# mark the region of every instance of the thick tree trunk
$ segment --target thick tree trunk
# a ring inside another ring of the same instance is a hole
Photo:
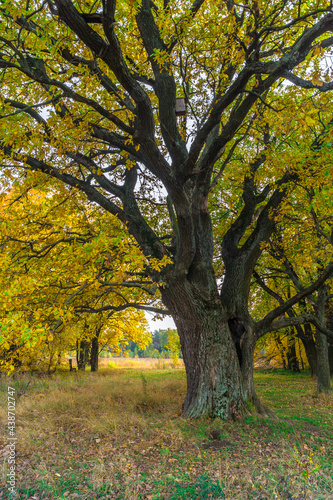
[[[322,393],[331,394],[330,371],[328,353],[328,344],[326,336],[317,330],[316,332],[317,361],[317,392]]]
[[[91,344],[90,361],[91,371],[94,372],[98,371],[98,362],[99,348],[99,344],[98,337],[96,336],[92,338]]]
[[[229,324],[236,319],[228,317],[217,292],[209,301],[203,299],[204,294],[197,293],[192,288],[189,292],[189,286],[185,285],[162,291],[163,299],[172,314],[177,327],[181,342],[183,356],[187,377],[187,391],[183,409],[186,416],[194,418],[205,416],[224,419],[243,417],[251,407],[250,402],[258,407],[258,399],[255,394],[253,379],[253,353],[255,343],[249,326],[244,323],[245,331],[244,337],[245,341],[244,346],[242,337],[237,350]],[[241,361],[239,357],[239,347],[241,351]]]
[[[218,307],[217,310],[206,312],[202,310],[202,314],[189,324],[182,321],[177,322],[178,331],[182,332],[181,337],[187,337],[192,336],[195,340],[192,345],[185,341],[183,348],[183,357],[187,374],[187,392],[184,404],[184,413],[190,417],[199,417],[205,415],[225,419],[242,415],[244,411],[246,398],[243,387],[240,369],[235,348],[232,341],[227,321]]]

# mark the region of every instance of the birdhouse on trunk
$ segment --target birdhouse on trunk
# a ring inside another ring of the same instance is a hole
[[[186,114],[186,99],[184,98],[176,98],[176,104],[175,108],[176,116],[185,116]]]

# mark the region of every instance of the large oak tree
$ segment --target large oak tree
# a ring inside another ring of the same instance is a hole
[[[260,408],[253,385],[253,353],[256,340],[270,330],[310,320],[325,331],[318,318],[309,314],[290,318],[283,316],[292,306],[318,288],[331,275],[333,264],[328,264],[316,281],[255,322],[249,312],[248,302],[251,278],[265,242],[273,232],[275,215],[301,175],[312,175],[310,156],[317,153],[310,148],[299,169],[296,164],[274,167],[272,152],[279,140],[270,133],[275,114],[274,99],[287,88],[280,83],[286,79],[293,87],[328,93],[333,87],[321,64],[333,44],[333,16],[331,2],[309,0],[251,1],[243,5],[229,0],[218,3],[212,0],[176,1],[69,0],[1,1],[0,66],[3,70],[0,130],[3,182],[37,185],[44,176],[85,193],[89,200],[120,219],[151,263],[145,272],[159,287],[164,304],[174,319],[179,332],[187,376],[187,393],[184,405],[184,414],[195,417],[207,414],[224,419],[244,414],[250,401]],[[239,195],[228,227],[214,239],[210,200],[218,201],[220,209],[233,191]],[[232,174],[226,174],[229,161],[240,147],[243,151],[243,160]],[[223,262],[223,280],[219,281],[213,265],[217,247]],[[187,100],[187,115],[177,118],[176,101],[180,96]]]

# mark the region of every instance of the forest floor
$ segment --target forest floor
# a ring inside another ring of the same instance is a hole
[[[159,500],[249,499],[318,500],[333,500],[333,398],[315,395],[316,383],[307,373],[293,374],[280,370],[256,372],[255,377],[257,391],[263,402],[273,410],[280,419],[249,417],[243,422],[224,422],[209,419],[189,420],[181,417],[181,407],[185,393],[186,382],[183,365],[173,366],[171,361],[152,362],[132,360],[112,360],[109,365],[96,373],[60,372],[52,376],[19,375],[14,380],[3,375],[0,379],[1,426],[0,451],[2,457],[0,483],[0,499],[10,499],[7,482],[8,466],[8,445],[7,412],[8,386],[16,388],[16,500],[68,499]]]

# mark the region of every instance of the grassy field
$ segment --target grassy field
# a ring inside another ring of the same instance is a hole
[[[0,499],[10,499],[5,481],[8,471],[6,446],[8,434],[6,427],[8,382],[18,392],[16,413],[17,434],[17,499],[109,499],[120,500],[287,499],[333,499],[333,400],[328,397],[316,397],[315,382],[308,374],[291,374],[281,371],[255,373],[257,391],[262,399],[278,416],[277,420],[252,417],[241,423],[205,419],[193,421],[183,418],[180,412],[185,393],[185,375],[182,366],[174,367],[171,361],[114,360],[96,374],[61,372],[51,377],[20,375],[13,381],[4,376],[0,377],[2,475],[0,479]],[[20,394],[30,381],[25,393]]]

